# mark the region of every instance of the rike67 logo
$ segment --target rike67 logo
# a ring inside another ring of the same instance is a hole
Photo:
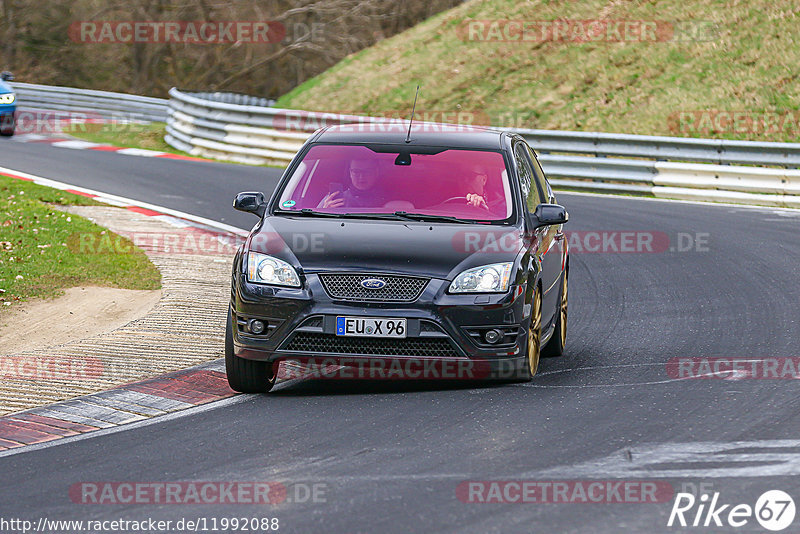
[[[739,528],[749,524],[754,518],[762,528],[772,531],[782,531],[791,525],[794,520],[796,512],[795,504],[791,496],[780,490],[770,490],[762,494],[757,500],[754,507],[746,503],[734,504],[724,504],[719,501],[720,492],[714,492],[712,496],[704,494],[697,498],[692,493],[677,493],[668,521],[666,526],[697,527],[728,527]]]

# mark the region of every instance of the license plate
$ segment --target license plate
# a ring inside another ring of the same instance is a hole
[[[343,336],[370,337],[387,338],[406,338],[406,319],[354,317],[337,316],[336,325],[336,336]]]

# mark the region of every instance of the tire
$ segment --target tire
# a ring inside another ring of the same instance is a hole
[[[541,289],[537,286],[532,304],[531,316],[527,344],[527,357],[523,367],[523,374],[522,378],[525,382],[531,380],[537,371],[540,357],[541,347],[542,300]]]
[[[15,131],[15,122],[13,119],[9,124],[5,124],[5,119],[0,122],[0,135],[4,136],[9,137],[13,136]]]
[[[568,320],[568,270],[564,270],[561,295],[559,302],[559,312],[554,332],[551,338],[542,351],[542,357],[548,358],[555,357],[559,357],[563,355],[565,346]]]
[[[235,356],[233,347],[232,318],[232,312],[229,311],[226,327],[225,344],[225,359],[227,379],[230,387],[235,391],[243,393],[265,393],[270,391],[275,383],[272,363],[245,359]]]

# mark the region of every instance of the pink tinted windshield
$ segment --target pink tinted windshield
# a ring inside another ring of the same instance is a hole
[[[309,150],[287,184],[279,199],[278,208],[293,211],[304,209],[333,213],[392,213],[398,211],[481,220],[504,220],[512,215],[511,191],[504,160],[499,152],[456,149],[445,150],[437,154],[410,154],[410,163],[397,153],[378,153],[364,146],[342,145],[316,145]]]

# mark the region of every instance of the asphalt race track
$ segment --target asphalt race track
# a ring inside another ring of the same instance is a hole
[[[48,178],[116,195],[143,201],[220,221],[249,230],[256,220],[254,216],[230,209],[235,193],[255,187],[270,192],[277,183],[282,170],[273,168],[128,156],[99,151],[66,149],[52,146],[46,143],[23,143],[0,137],[0,165]]]
[[[775,488],[800,497],[800,381],[788,379],[679,379],[666,364],[673,358],[754,358],[798,356],[800,292],[800,212],[564,194],[558,198],[569,209],[571,238],[570,315],[566,356],[542,361],[538,376],[529,384],[509,384],[307,380],[281,387],[267,395],[242,396],[173,418],[152,419],[149,424],[1,457],[0,516],[83,520],[278,517],[281,532],[662,532],[710,530],[666,527],[674,498],[655,503],[478,503],[461,501],[455,490],[463,481],[653,481],[670,483],[675,492],[701,487],[719,494],[719,503],[755,505],[761,493]],[[66,149],[2,139],[0,145],[1,166],[189,212],[247,229],[256,219],[230,208],[234,194],[245,189],[271,191],[280,173],[275,169],[155,159]],[[280,481],[288,488],[288,500],[279,505],[213,504],[84,504],[72,502],[69,491],[74,483],[101,482]],[[617,252],[608,249],[627,230],[655,236],[653,251]],[[753,517],[738,532],[763,531]],[[305,499],[305,489],[317,485],[317,498]]]

